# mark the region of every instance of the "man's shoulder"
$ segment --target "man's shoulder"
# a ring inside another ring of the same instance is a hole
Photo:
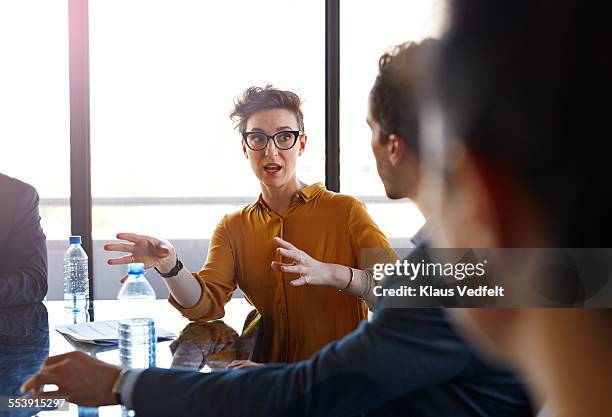
[[[441,329],[449,330],[448,334],[456,339],[456,334],[452,329],[444,311],[440,308],[430,307],[432,308],[413,308],[407,307],[405,308],[381,308],[376,311],[372,321],[378,324],[382,324],[389,327],[398,330],[402,329],[414,333],[419,331],[416,329],[432,329],[436,328],[438,332]]]
[[[12,202],[12,205],[29,204],[36,201],[38,196],[36,189],[31,185],[15,178],[0,173],[0,194],[6,202]]]
[[[34,194],[36,193],[36,189],[31,185],[20,180],[1,173],[0,174],[0,188],[3,192],[8,191],[23,193]]]
[[[448,335],[455,338],[455,334],[451,329],[450,325],[444,312],[441,308],[428,306],[427,307],[421,306],[416,302],[412,302],[412,298],[408,297],[395,297],[387,296],[380,299],[377,305],[376,314],[380,316],[380,320],[391,322],[397,321],[396,325],[410,327],[413,329],[418,328],[417,324],[424,325],[422,328],[442,328],[448,331]],[[420,245],[412,249],[409,254],[402,259],[401,262],[420,263],[418,262],[430,260],[425,243]],[[385,277],[382,283],[382,287],[386,289],[392,289],[398,291],[412,282],[405,277],[394,274]]]

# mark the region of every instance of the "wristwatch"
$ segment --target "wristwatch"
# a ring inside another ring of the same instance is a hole
[[[114,384],[113,385],[112,390],[112,394],[114,398],[117,403],[123,405],[122,399],[121,396],[121,392],[127,375],[129,371],[129,369],[122,369]]]
[[[162,273],[157,267],[153,268],[164,278],[168,278],[176,276],[183,268],[183,265],[177,255],[177,258],[175,266],[167,273]]]

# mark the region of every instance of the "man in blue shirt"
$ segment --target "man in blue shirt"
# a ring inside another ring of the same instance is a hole
[[[125,371],[79,353],[71,353],[50,358],[40,373],[24,385],[24,390],[37,389],[42,384],[57,384],[60,388],[54,395],[68,395],[72,401],[89,406],[122,403],[135,410],[138,416],[308,416],[403,415],[426,416],[532,416],[528,400],[521,386],[512,374],[485,363],[455,332],[441,309],[386,308],[387,299],[380,301],[371,321],[362,323],[356,331],[337,342],[329,344],[310,360],[291,365],[269,365],[246,371],[233,371],[205,374],[185,370],[149,369],[142,371]],[[370,96],[368,123],[372,130],[372,145],[379,173],[391,198],[410,197],[418,203],[416,191],[419,180],[419,156],[416,93],[418,79],[412,75],[426,50],[433,48],[433,40],[421,45],[402,45],[392,54],[384,55],[380,62],[380,71]],[[402,284],[401,277],[388,277],[384,287],[393,288]],[[427,256],[420,247],[410,254],[410,260],[417,261]]]

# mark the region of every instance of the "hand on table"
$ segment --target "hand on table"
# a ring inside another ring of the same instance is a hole
[[[330,264],[318,261],[307,254],[290,243],[276,236],[274,239],[278,246],[277,251],[285,258],[293,259],[295,262],[290,264],[288,263],[272,262],[272,267],[275,271],[294,273],[300,275],[297,279],[290,281],[293,286],[302,286],[307,284],[314,285],[328,285],[339,289],[345,287],[350,277],[350,271],[348,267],[334,264]]]
[[[21,392],[33,392],[36,397],[43,398],[55,396],[63,396],[68,397],[69,402],[91,407],[117,404],[112,394],[112,388],[122,368],[101,361],[81,352],[76,351],[51,357],[45,361],[41,370],[22,385]],[[43,392],[42,387],[47,384],[56,384],[59,390]]]
[[[176,263],[176,253],[170,242],[152,237],[130,233],[119,233],[116,238],[129,242],[109,243],[104,245],[104,251],[128,252],[127,255],[106,260],[109,265],[119,265],[137,262],[143,262],[145,269],[156,268],[165,273],[170,271]],[[123,283],[128,276],[123,276],[121,282]]]
[[[264,364],[259,363],[248,360],[235,360],[233,361],[227,365],[226,369],[247,369],[265,366]]]

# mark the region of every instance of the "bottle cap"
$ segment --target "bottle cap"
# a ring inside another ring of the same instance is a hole
[[[72,244],[81,244],[81,236],[77,235],[74,235],[69,237],[69,243]]]
[[[144,263],[129,263],[128,266],[128,274],[133,275],[145,274],[144,273]]]

